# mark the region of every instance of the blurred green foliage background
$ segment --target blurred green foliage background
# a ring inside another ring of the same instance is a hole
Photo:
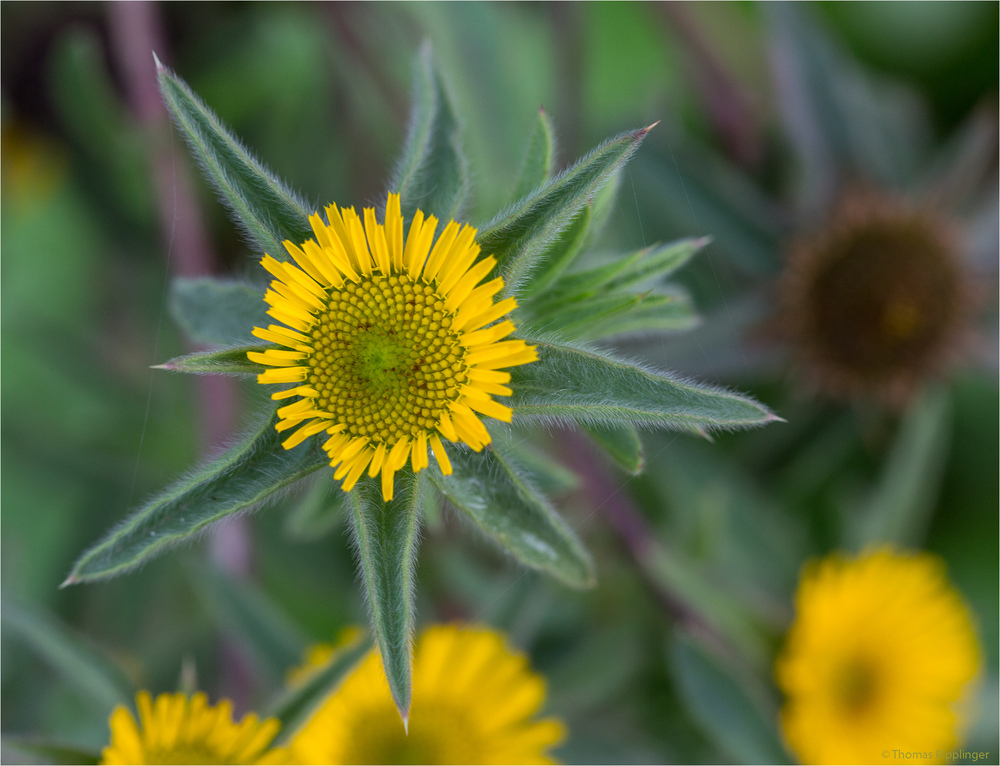
[[[682,275],[706,321],[693,335],[621,346],[657,365],[754,394],[789,422],[717,439],[713,445],[688,435],[646,434],[646,473],[633,479],[598,461],[585,486],[566,480],[559,505],[596,555],[600,583],[592,593],[574,593],[518,568],[444,512],[427,518],[419,567],[419,620],[480,620],[504,628],[550,680],[550,711],[566,718],[572,735],[559,754],[567,762],[723,762],[785,759],[772,730],[778,698],[768,674],[803,560],[846,544],[860,517],[896,502],[907,515],[912,545],[938,552],[975,613],[988,659],[969,747],[997,754],[998,408],[996,341],[998,3],[838,3],[802,6],[803,21],[783,27],[766,7],[747,3],[280,3],[3,3],[2,13],[2,589],[2,729],[99,749],[115,691],[96,683],[74,651],[112,657],[145,689],[170,690],[195,671],[198,687],[252,710],[278,687],[308,641],[330,640],[341,626],[366,620],[341,520],[321,515],[326,486],[305,490],[192,546],[166,554],[136,573],[103,584],[59,589],[75,557],[132,508],[225,439],[258,401],[252,389],[148,369],[193,347],[169,319],[169,281],[176,274],[247,274],[258,267],[240,234],[202,181],[157,100],[150,47],[185,79],[256,154],[315,204],[369,204],[378,197],[405,134],[411,66],[422,39],[430,39],[462,116],[476,199],[468,219],[482,224],[507,201],[539,104],[554,117],[563,165],[612,133],[661,121],[621,177],[607,245],[634,249],[680,236],[714,235],[715,241]],[[837,77],[893,81],[905,96],[904,121],[919,161],[987,132],[975,169],[985,180],[961,202],[971,266],[986,296],[973,353],[904,414],[814,397],[789,370],[788,352],[758,332],[789,239],[808,217],[809,194],[800,188],[803,159],[787,119],[789,93],[775,80],[775,60],[801,35],[818,34],[839,46]],[[749,612],[757,625],[733,654],[704,652],[690,621],[663,596],[670,593],[725,625]],[[620,502],[644,515],[657,554],[638,565],[614,515]],[[561,430],[550,432],[547,455],[579,467],[587,460]],[[58,643],[60,624],[85,643],[71,651]]]

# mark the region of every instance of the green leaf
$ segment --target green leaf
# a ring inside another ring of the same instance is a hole
[[[603,143],[571,167],[529,196],[518,201],[511,210],[499,214],[481,230],[477,239],[484,253],[492,254],[498,260],[498,268],[505,281],[505,295],[518,293],[522,282],[537,268],[546,249],[592,199],[597,192],[608,180],[634,153],[650,128],[623,133]]]
[[[605,265],[584,271],[571,274],[558,281],[553,291],[551,302],[570,302],[581,296],[588,297],[596,293],[623,290],[666,277],[683,266],[696,254],[709,243],[710,238],[705,237],[696,239],[684,239],[663,245],[649,247]]]
[[[248,581],[235,579],[214,567],[196,565],[191,567],[190,581],[203,606],[207,616],[248,651],[254,661],[254,667],[264,669],[275,683],[281,683],[287,670],[301,661],[306,643],[304,635],[265,594]]]
[[[873,543],[892,543],[904,547],[920,547],[923,542],[938,496],[949,453],[952,411],[949,393],[939,386],[928,389],[911,407],[902,423],[897,437],[878,483],[870,497],[856,511],[857,526],[854,543],[859,550]]]
[[[802,170],[802,193],[816,203],[829,200],[838,190],[838,181],[858,176],[902,189],[913,180],[925,160],[925,151],[931,132],[928,118],[918,96],[893,83],[883,82],[865,72],[861,65],[829,35],[812,8],[781,4],[764,8],[779,100],[787,134],[797,152]]]
[[[200,99],[181,78],[166,68],[157,59],[156,64],[160,89],[170,113],[208,179],[217,189],[223,202],[231,209],[234,218],[263,251],[280,260],[286,257],[282,242],[287,239],[298,244],[314,236],[307,218],[313,210],[249,153],[239,140],[226,129],[218,118]]]
[[[589,204],[590,222],[586,235],[585,246],[589,247],[595,244],[603,233],[617,207],[619,188],[622,182],[623,165],[613,172],[603,186],[598,190]]]
[[[544,108],[540,108],[529,142],[524,160],[519,171],[513,198],[519,199],[527,195],[552,177],[554,169],[556,153],[556,140],[554,128],[551,118]]]
[[[551,329],[559,332],[560,336],[576,339],[590,325],[635,306],[642,301],[642,296],[626,294],[603,294],[588,298],[580,298],[572,302],[563,304],[558,308],[538,311],[534,321],[522,322],[521,327],[522,332],[534,333]]]
[[[537,296],[543,300],[546,293],[570,265],[574,262],[581,252],[587,238],[591,217],[591,208],[587,205],[579,214],[556,238],[538,258],[539,270],[522,285],[522,296],[526,298]]]
[[[47,613],[5,599],[0,610],[5,636],[16,638],[56,670],[62,678],[101,709],[109,711],[119,704],[131,705],[135,689],[123,670],[85,637]]]
[[[683,293],[656,293],[642,295],[629,305],[595,318],[593,322],[584,322],[568,329],[573,336],[581,340],[596,340],[619,336],[654,333],[675,332],[691,329],[699,324],[700,319],[687,295]]]
[[[34,737],[26,737],[4,734],[0,739],[3,763],[34,763],[72,766],[74,765],[87,766],[100,763],[100,752],[71,745],[53,742]]]
[[[320,476],[301,500],[286,513],[282,531],[290,538],[301,541],[313,541],[330,533],[345,516],[348,505],[348,496],[330,480],[329,476]]]
[[[548,420],[567,421],[584,425],[619,425],[623,423],[680,430],[749,427],[780,420],[765,407],[750,398],[716,388],[686,382],[589,348],[539,338],[525,337],[538,348],[539,361],[511,369],[513,394],[509,402],[516,420]]]
[[[697,143],[677,138],[671,142],[674,147],[669,154],[649,153],[632,172],[638,191],[639,213],[655,217],[661,230],[679,233],[696,231],[712,233],[713,253],[722,253],[729,262],[746,274],[755,275],[774,274],[782,268],[781,247],[787,226],[781,209],[741,172]]]
[[[247,352],[262,352],[273,347],[272,344],[256,344],[254,345],[233,347],[194,353],[177,357],[161,365],[154,365],[153,369],[161,369],[177,372],[196,374],[209,374],[239,376],[256,376],[266,371],[270,367],[248,360]]]
[[[397,474],[394,499],[388,502],[383,500],[378,480],[363,478],[349,494],[353,520],[353,533],[373,629],[392,697],[405,723],[409,716],[411,687],[411,645],[414,628],[414,572],[417,548],[421,475],[414,476],[406,469]]]
[[[636,475],[642,472],[645,462],[642,442],[639,434],[632,425],[613,426],[603,425],[584,426],[583,429],[605,452],[617,465],[632,475]]]
[[[457,218],[467,198],[469,182],[467,162],[461,150],[460,127],[443,82],[435,65],[432,50],[428,43],[421,48],[415,74],[410,122],[405,147],[390,180],[389,190],[400,194],[402,211],[407,219],[419,208],[427,215],[435,215],[442,222]]]
[[[546,495],[559,495],[575,490],[580,486],[580,479],[573,471],[552,458],[549,452],[534,447],[528,439],[523,440],[511,438],[506,446],[515,459],[525,470],[534,484]]]
[[[278,740],[279,743],[285,742],[306,722],[313,712],[335,689],[371,648],[371,640],[366,637],[359,637],[356,641],[335,651],[325,664],[312,673],[304,682],[293,685],[281,694],[268,709],[267,717],[275,717],[283,724]]]
[[[248,283],[232,280],[224,280],[211,277],[189,278],[180,277],[173,280],[169,300],[170,313],[175,321],[193,341],[209,345],[223,345],[228,346],[254,344],[260,342],[250,334],[254,327],[266,328],[273,321],[267,315],[267,307],[262,290]]]
[[[677,634],[671,642],[668,654],[670,665],[678,690],[686,708],[703,730],[734,762],[783,764],[790,763],[776,731],[777,707],[758,683],[748,677],[739,682],[733,678],[734,668],[724,668],[694,641],[683,634]],[[755,695],[748,694],[748,689],[756,691]]]
[[[524,564],[548,573],[572,588],[591,588],[596,581],[590,556],[572,531],[553,509],[546,498],[531,485],[524,469],[515,462],[512,452],[504,445],[502,437],[495,440],[490,448],[478,453],[463,449],[453,449],[449,453],[454,470],[453,475],[443,476],[435,465],[431,470],[431,478],[444,496],[484,531]]]
[[[213,523],[236,513],[255,509],[281,491],[330,462],[314,439],[291,450],[282,449],[280,442],[284,437],[275,431],[277,416],[272,414],[224,453],[145,504],[78,560],[64,585],[106,578],[126,571],[173,545],[197,534]]]

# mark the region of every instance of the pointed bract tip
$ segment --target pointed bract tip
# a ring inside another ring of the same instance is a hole
[[[163,364],[155,365],[151,365],[149,369],[154,369],[173,370],[177,368],[168,362]]]
[[[408,713],[401,716],[404,729],[404,733],[408,736]]]
[[[547,113],[544,107],[545,106],[540,104],[538,110],[541,115],[545,115]]]
[[[699,249],[701,249],[712,243],[713,239],[712,235],[707,235],[694,239],[694,246]]]
[[[151,51],[155,64],[157,72],[159,73],[165,70],[165,67],[159,59],[155,51]]]
[[[651,130],[657,126],[662,121],[658,120],[657,121],[642,129],[638,132],[643,136],[647,134]]]
[[[767,416],[766,422],[776,422],[787,423],[787,420],[773,413],[768,413],[768,418]]]
[[[71,573],[59,586],[59,589],[62,589],[71,585],[76,584],[77,580]]]

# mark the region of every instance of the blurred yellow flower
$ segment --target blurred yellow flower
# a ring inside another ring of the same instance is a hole
[[[161,694],[154,701],[146,690],[137,695],[139,725],[124,706],[117,707],[110,716],[111,743],[102,751],[101,764],[287,764],[288,752],[285,748],[268,749],[281,727],[276,719],[260,720],[256,714],[248,714],[237,724],[232,721],[232,704],[227,699],[211,707],[204,693],[197,693],[189,700],[185,694]]]
[[[504,636],[488,628],[436,626],[426,629],[418,639],[414,651],[412,704],[407,730],[400,719],[382,670],[380,656],[373,650],[290,739],[293,760],[306,764],[541,764],[554,762],[547,751],[565,738],[565,725],[553,718],[533,720],[545,699],[545,681],[530,669],[527,657],[508,648]]]
[[[283,243],[297,266],[265,255],[262,264],[275,277],[264,299],[272,306],[267,313],[288,327],[254,328],[254,335],[283,347],[248,353],[249,360],[271,367],[257,378],[261,384],[294,383],[293,387],[273,395],[276,400],[296,396],[296,401],[279,409],[278,431],[299,427],[283,444],[287,450],[321,431],[329,436],[323,446],[345,491],[350,491],[366,469],[372,478],[381,472],[383,498],[392,499],[394,474],[410,461],[414,472],[428,466],[428,445],[446,475],[452,471],[440,437],[480,450],[492,440],[479,415],[510,422],[511,409],[491,399],[512,394],[505,368],[537,360],[537,351],[521,340],[502,340],[516,329],[509,320],[493,324],[517,307],[513,298],[492,302],[504,283],[500,276],[478,285],[497,265],[492,256],[476,260],[481,248],[474,243],[476,229],[450,221],[431,248],[438,220],[417,210],[404,243],[399,195],[389,194],[384,224],[377,224],[373,208],[364,209],[364,225],[353,208],[326,207],[328,225],[315,213],[310,219],[316,237],[301,244]]]
[[[906,762],[936,761],[957,744],[961,702],[980,665],[980,652],[970,614],[957,591],[946,580],[943,561],[927,553],[907,554],[881,549],[852,560],[834,554],[806,568],[796,598],[797,613],[776,666],[777,681],[787,697],[780,719],[786,741],[803,763],[892,763],[892,751],[907,752]]]

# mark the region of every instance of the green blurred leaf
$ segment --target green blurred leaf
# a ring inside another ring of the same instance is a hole
[[[518,175],[513,198],[519,199],[529,194],[553,176],[556,153],[556,140],[554,128],[551,118],[544,109],[540,107],[537,120],[534,125],[525,156]]]
[[[496,256],[499,270],[505,281],[505,294],[518,294],[522,281],[541,265],[540,258],[546,249],[592,199],[618,168],[624,165],[641,143],[650,128],[623,133],[604,142],[570,168],[530,195],[516,202],[511,210],[502,212],[482,228],[477,239],[483,251]]]
[[[75,765],[86,766],[99,763],[101,756],[100,752],[75,746],[52,742],[38,738],[5,734],[0,737],[0,750],[2,750],[2,762],[6,764],[16,763],[25,764],[51,764],[55,766],[71,766]]]
[[[277,742],[286,742],[308,719],[316,708],[333,692],[344,678],[360,661],[371,648],[371,640],[366,637],[360,638],[336,651],[321,668],[314,671],[304,682],[290,686],[272,703],[267,712],[268,717],[276,717],[282,724],[282,729]]]
[[[705,237],[696,239],[684,239],[666,244],[645,248],[629,256],[620,258],[606,265],[568,275],[558,281],[551,295],[545,297],[552,303],[566,302],[600,293],[623,290],[667,277],[687,263],[690,259],[709,243],[710,238]]]
[[[428,43],[421,48],[415,74],[410,122],[403,154],[397,163],[389,184],[389,191],[400,193],[402,210],[405,218],[411,218],[418,207],[427,215],[436,215],[441,222],[458,217],[467,197],[469,183],[467,162],[461,150],[459,123],[441,77],[435,65],[432,50]]]
[[[449,453],[454,469],[453,475],[443,476],[435,465],[431,469],[431,479],[448,500],[471,519],[474,523],[526,566],[546,572],[570,587],[585,588],[593,586],[596,580],[590,556],[572,531],[553,509],[548,500],[531,485],[524,469],[515,462],[512,452],[504,446],[502,439],[496,439],[490,448],[478,453],[463,449],[454,449]]]
[[[211,524],[235,513],[253,510],[279,492],[328,463],[328,458],[313,440],[288,451],[281,448],[282,435],[275,431],[277,416],[273,413],[262,421],[223,454],[178,482],[134,512],[131,516],[80,557],[65,584],[91,581],[120,574],[177,543],[194,536]]]
[[[50,57],[51,103],[74,144],[81,149],[87,168],[86,176],[98,191],[109,195],[105,201],[127,214],[135,223],[146,225],[152,222],[155,210],[154,192],[149,173],[149,145],[119,94],[119,88],[108,73],[104,46],[96,29],[73,25],[59,36]]]
[[[269,369],[267,366],[251,361],[247,358],[247,352],[263,352],[273,346],[269,344],[257,344],[255,345],[233,347],[194,353],[177,357],[161,365],[155,365],[153,369],[161,369],[177,372],[196,374],[208,374],[242,376],[258,375]]]
[[[683,293],[655,293],[640,296],[633,302],[616,310],[595,318],[593,322],[582,322],[570,330],[574,336],[582,340],[594,340],[631,335],[683,331],[698,326],[700,319],[688,296]]]
[[[674,636],[668,651],[669,662],[680,694],[693,717],[703,730],[736,763],[786,764],[790,762],[776,731],[777,711],[772,700],[768,699],[762,689],[753,698],[745,688],[752,685],[746,678],[741,685],[732,676],[733,668],[724,668],[691,638],[679,633]]]
[[[5,599],[0,610],[5,636],[15,637],[52,667],[68,683],[102,709],[109,711],[119,704],[132,705],[134,686],[123,670],[107,657],[103,651],[96,647],[85,637],[47,613]]]
[[[179,130],[184,136],[209,181],[216,187],[223,201],[231,210],[234,218],[263,251],[280,260],[287,258],[282,242],[287,239],[298,244],[314,236],[308,219],[311,209],[247,151],[240,141],[226,129],[218,118],[194,93],[184,81],[157,61],[158,79],[162,95]]]
[[[363,478],[349,494],[353,520],[353,533],[373,630],[393,699],[404,721],[409,717],[411,688],[411,646],[414,627],[414,569],[416,561],[422,476],[405,470],[397,474],[394,499],[386,503],[383,499],[378,480]]]
[[[645,464],[642,441],[639,434],[633,426],[629,425],[616,426],[596,425],[582,428],[604,451],[617,465],[630,474],[636,475],[642,472]]]
[[[555,667],[546,674],[551,692],[549,708],[563,714],[577,715],[588,712],[602,710],[607,703],[619,695],[630,696],[634,691],[634,684],[644,669],[645,651],[640,632],[635,625],[614,623],[610,625],[588,626],[588,631],[579,637],[569,652],[559,658]],[[614,661],[609,663],[609,657],[614,657]]]
[[[540,490],[547,495],[558,495],[577,489],[580,483],[579,477],[570,469],[553,459],[548,452],[533,447],[530,441],[511,438],[506,441],[506,448],[523,467]]]
[[[654,580],[693,615],[713,632],[740,652],[757,670],[764,670],[772,660],[771,636],[767,636],[758,615],[750,611],[758,605],[749,603],[722,578],[714,577],[711,567],[678,550],[676,546],[657,544],[649,544],[643,556],[646,569]]]
[[[266,328],[272,321],[268,316],[263,291],[249,283],[210,277],[190,278],[179,277],[172,281],[169,302],[169,309],[172,317],[193,341],[209,345],[243,345],[260,343],[251,333],[252,327]]]
[[[837,191],[838,180],[859,175],[887,185],[901,187],[913,179],[923,160],[930,133],[927,118],[917,98],[901,88],[871,77],[827,32],[811,7],[791,4],[765,5],[778,96],[787,132],[797,150],[803,174],[801,186],[806,197],[822,203]]]
[[[552,330],[558,332],[560,336],[577,339],[586,331],[589,326],[638,304],[642,299],[640,295],[600,294],[586,298],[580,297],[575,300],[563,303],[558,307],[537,311],[537,317],[534,321],[522,322],[520,328],[522,332],[534,333]]]
[[[578,215],[555,239],[538,258],[539,267],[537,272],[523,284],[521,292],[526,299],[535,296],[543,298],[552,285],[580,254],[587,239],[591,217],[591,207],[586,205]]]
[[[592,349],[529,336],[528,341],[538,347],[539,360],[511,369],[513,395],[509,403],[516,419],[545,419],[569,421],[585,425],[619,425],[623,423],[686,430],[696,427],[715,428],[739,428],[765,424],[778,419],[764,406],[747,397],[711,387],[684,382]]]
[[[254,666],[265,670],[274,682],[280,683],[288,669],[297,665],[301,660],[306,643],[304,635],[264,593],[247,580],[238,580],[213,567],[193,565],[188,579],[201,601],[206,615],[221,629],[247,650],[254,660]]]
[[[781,247],[787,228],[787,214],[770,199],[743,173],[695,142],[672,139],[664,149],[650,155],[632,170],[638,192],[639,214],[656,222],[665,237],[698,233],[710,234],[715,248],[723,251],[727,259],[745,273],[757,276],[777,273],[782,268]]]
[[[872,544],[891,542],[902,547],[921,547],[938,497],[949,452],[952,415],[951,401],[946,389],[932,386],[911,407],[901,425],[896,440],[874,491],[855,511],[856,528],[849,531],[850,543],[859,549]]]
[[[331,532],[346,515],[348,504],[348,495],[332,482],[329,475],[320,475],[305,495],[286,513],[283,525],[283,532],[291,539],[302,541],[313,541]]]
[[[589,247],[598,242],[614,212],[618,206],[618,193],[624,171],[623,166],[614,171],[601,188],[595,194],[588,207],[590,215],[590,223],[586,233],[585,246]]]

